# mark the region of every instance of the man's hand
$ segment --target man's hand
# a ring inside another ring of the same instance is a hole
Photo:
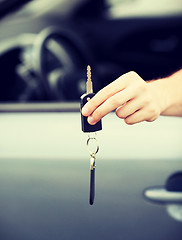
[[[123,119],[128,124],[132,124],[137,123],[143,121],[153,121],[158,118],[162,110],[158,103],[158,99],[154,93],[153,95],[153,88],[150,87],[150,84],[146,83],[137,73],[133,72],[129,72],[121,76],[116,80],[105,87],[101,90],[91,99],[88,102],[82,109],[82,113],[84,116],[88,116],[88,122],[93,125],[110,112],[116,109],[116,114],[119,118]]]

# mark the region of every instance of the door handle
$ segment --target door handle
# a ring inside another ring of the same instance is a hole
[[[182,172],[177,172],[173,174],[168,178],[164,187],[150,187],[145,190],[144,191],[144,196],[146,199],[156,203],[171,204],[182,204]]]
[[[150,188],[146,188],[148,189],[144,190],[144,196],[146,199],[155,203],[168,204],[173,204],[171,203],[178,204],[182,204],[182,192],[173,191],[169,191],[167,190],[163,187],[152,187]]]
[[[158,204],[162,204],[165,205],[168,213],[172,218],[178,221],[182,222],[182,172],[177,172],[170,176],[167,180],[165,186],[161,187],[150,187],[144,190],[143,194],[145,198],[151,202]]]

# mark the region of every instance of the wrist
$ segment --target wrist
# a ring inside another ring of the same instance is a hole
[[[159,79],[155,80],[147,81],[147,83],[153,98],[156,103],[157,107],[158,106],[160,113],[161,116],[169,106],[169,101],[167,92],[168,86],[167,79]]]
[[[166,78],[155,80],[149,81],[148,83],[151,90],[152,94],[156,100],[158,105],[159,105],[160,111],[160,115],[177,116],[182,116],[182,69],[174,74]]]

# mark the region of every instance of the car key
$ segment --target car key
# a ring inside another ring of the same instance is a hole
[[[89,133],[87,142],[87,147],[91,157],[90,160],[90,194],[89,201],[90,205],[93,205],[95,196],[95,166],[96,168],[95,160],[96,160],[95,156],[99,149],[99,147],[96,137],[90,136],[90,134]],[[87,66],[87,74],[86,93],[81,96],[81,110],[85,104],[95,95],[93,92],[93,87],[91,79],[91,70],[90,66]],[[88,133],[94,132],[96,136],[96,131],[102,130],[102,125],[101,120],[97,123],[94,125],[90,125],[87,120],[87,117],[86,117],[81,114],[81,118],[82,130],[84,132],[88,132]],[[96,144],[96,150],[94,151],[90,150],[89,143],[92,140],[94,140]]]
[[[93,87],[91,77],[91,69],[89,65],[87,67],[87,78],[86,89],[86,93],[81,96],[81,110],[85,104],[95,95],[93,92]],[[102,125],[101,120],[94,125],[89,124],[86,117],[81,114],[82,131],[85,132],[95,132],[101,130],[102,130]]]

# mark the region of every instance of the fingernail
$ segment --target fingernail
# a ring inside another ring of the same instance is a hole
[[[87,116],[89,115],[88,108],[84,107],[82,109],[82,115]]]
[[[96,123],[95,119],[91,116],[89,116],[87,120],[89,124],[93,125],[94,124]]]

